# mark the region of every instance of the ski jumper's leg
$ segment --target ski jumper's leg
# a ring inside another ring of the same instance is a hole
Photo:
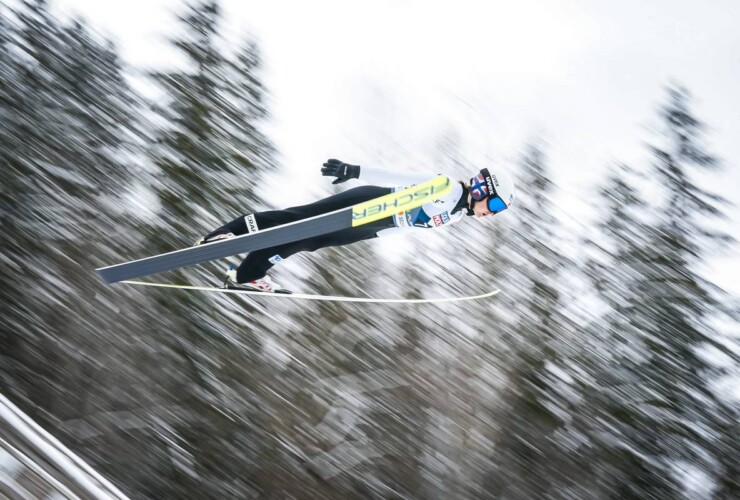
[[[345,245],[377,237],[377,231],[393,224],[391,217],[367,225],[343,230],[282,245],[251,252],[237,269],[237,282],[244,283],[264,277],[269,269],[277,263],[299,252],[305,251],[312,252],[322,248]]]
[[[236,235],[242,235],[255,230],[262,230],[327,213],[392,193],[392,188],[373,186],[361,186],[353,188],[306,205],[293,207],[281,210],[266,211],[243,215],[218,228],[205,236],[206,240],[220,234],[229,233]]]
[[[237,281],[243,283],[264,277],[268,270],[276,263],[301,251],[314,251],[320,248],[343,245],[375,237],[378,230],[393,226],[392,218],[387,218],[367,225],[335,232],[282,245],[251,252],[237,269]],[[327,213],[344,208],[391,193],[393,189],[376,186],[360,186],[328,197],[310,204],[281,210],[259,212],[253,215],[260,230]],[[240,217],[223,227],[229,227],[228,231],[243,235],[247,230],[247,217]]]

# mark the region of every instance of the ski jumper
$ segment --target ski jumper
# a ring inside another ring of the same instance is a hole
[[[364,240],[417,228],[437,228],[449,225],[459,220],[466,214],[468,189],[458,182],[448,194],[418,208],[404,212],[367,224],[252,252],[248,254],[237,270],[237,282],[245,283],[264,277],[269,269],[279,262],[299,252],[305,251],[312,252],[322,248],[345,245]],[[238,217],[208,234],[206,240],[220,234],[231,233],[238,236],[316,216],[352,206],[431,179],[433,174],[399,174],[362,166],[360,180],[374,184],[350,189],[309,204],[280,210],[263,211]]]

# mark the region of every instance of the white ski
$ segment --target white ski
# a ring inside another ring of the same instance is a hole
[[[497,289],[483,294],[472,296],[466,296],[426,299],[407,299],[401,298],[395,299],[383,298],[361,297],[336,296],[309,294],[298,294],[294,293],[290,294],[240,290],[203,286],[182,285],[150,282],[132,281],[125,280],[120,282],[132,285],[181,289],[186,290],[227,293],[246,295],[254,295],[269,298],[285,298],[309,300],[366,303],[391,303],[410,304],[454,302],[475,300],[482,299],[494,296],[501,291]]]

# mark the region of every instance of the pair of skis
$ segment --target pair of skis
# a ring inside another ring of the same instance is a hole
[[[362,225],[405,211],[413,209],[447,194],[453,188],[449,177],[439,176],[427,182],[343,209],[314,217],[236,237],[102,268],[96,270],[103,281],[109,284],[123,282],[134,285],[152,286],[232,293],[274,295],[265,293],[215,288],[131,281],[136,278],[188,266],[310,238],[324,234]],[[493,295],[496,291],[487,295],[449,299],[381,299],[319,296],[302,294],[280,295],[297,299],[330,300],[340,300],[356,302],[385,302],[408,303],[467,300]]]

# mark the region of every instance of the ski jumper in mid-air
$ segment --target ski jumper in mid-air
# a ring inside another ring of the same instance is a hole
[[[345,245],[398,232],[422,228],[433,229],[448,226],[467,216],[483,217],[501,212],[512,205],[515,197],[513,184],[506,174],[483,169],[466,183],[462,181],[455,183],[451,191],[437,199],[420,207],[393,215],[367,224],[256,251],[249,253],[239,267],[228,271],[225,283],[227,288],[269,292],[290,293],[271,280],[266,274],[275,264],[299,252],[306,251],[312,252],[321,248]],[[356,179],[372,184],[353,188],[306,205],[279,210],[264,211],[241,216],[211,232],[197,241],[196,245],[213,242],[321,215],[368,201],[428,180],[436,176],[428,174],[402,174],[348,164],[334,159],[325,162],[321,171],[324,176],[336,177],[334,184]]]

